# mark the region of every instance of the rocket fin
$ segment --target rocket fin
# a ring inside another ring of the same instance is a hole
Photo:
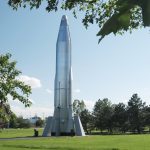
[[[80,120],[79,116],[74,116],[75,128],[75,132],[77,136],[85,136],[85,133]]]
[[[49,136],[51,136],[51,132],[52,124],[53,117],[48,117],[45,128],[44,129],[42,136],[44,137]]]

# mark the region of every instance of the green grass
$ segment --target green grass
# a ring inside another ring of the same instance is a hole
[[[150,150],[150,135],[146,134],[147,135],[115,135],[109,136],[111,135],[103,136],[96,136],[76,137],[52,137],[42,138],[42,137],[30,139],[26,139],[16,140],[17,139],[11,140],[6,140],[0,141],[0,150]],[[13,137],[22,136],[24,133],[24,136],[32,136],[33,130],[34,129],[21,129],[18,131],[19,130],[14,130],[4,131],[0,133],[0,137]],[[21,135],[20,131],[21,132],[23,133]],[[8,134],[3,134],[6,133]]]
[[[22,137],[33,136],[34,132],[34,128],[29,128],[31,129],[8,129],[0,130],[0,138],[7,138],[18,137]],[[42,135],[42,129],[40,128],[37,130],[39,131],[39,135]]]

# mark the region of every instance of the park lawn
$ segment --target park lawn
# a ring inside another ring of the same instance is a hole
[[[24,137],[33,136],[34,134],[34,128],[26,129],[22,129],[18,128],[20,129],[6,129],[0,130],[0,138],[7,138],[20,137]],[[43,129],[42,128],[38,128],[39,134],[39,135],[43,135],[42,134]]]
[[[144,135],[114,135],[100,136],[100,135],[80,137],[45,137],[47,138],[42,137],[25,139],[2,140],[0,140],[0,150],[150,150],[150,137],[149,133]],[[27,128],[23,133],[26,133]],[[29,129],[28,130],[30,130],[29,133],[33,130]]]

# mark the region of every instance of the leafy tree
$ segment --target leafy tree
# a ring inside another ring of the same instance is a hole
[[[10,118],[9,121],[9,128],[17,128],[17,116],[13,113],[12,113]]]
[[[89,131],[90,131],[90,133],[93,128],[93,117],[89,111],[88,110],[87,108],[86,110],[86,106],[83,100],[76,100],[78,99],[74,100],[73,105],[73,111],[75,115],[79,115],[84,129],[87,133],[88,135]]]
[[[128,127],[128,122],[127,109],[125,104],[121,103],[120,103],[116,105],[114,105],[114,109],[113,118],[114,127],[119,128],[119,130],[123,132],[127,131]]]
[[[78,99],[74,100],[73,105],[73,111],[75,115],[80,115],[80,114],[85,108],[86,107],[84,101],[82,100],[76,100]]]
[[[16,69],[16,61],[12,61],[10,60],[11,56],[11,54],[6,54],[4,55],[0,55],[0,119],[4,121],[8,121],[9,120],[12,113],[10,109],[10,107],[8,101],[8,96],[11,96],[13,100],[18,100],[24,104],[26,106],[24,107],[28,107],[32,104],[29,99],[29,94],[31,94],[31,87],[27,85],[23,82],[18,80],[17,78],[21,73],[20,71]]]
[[[4,121],[4,122],[8,122],[8,118],[11,117],[12,111],[10,109],[10,105],[8,103],[4,103],[2,104],[1,102],[0,107],[0,119]]]
[[[31,126],[31,124],[29,120],[27,119],[25,119],[21,116],[17,118],[17,128],[30,128]]]
[[[138,96],[138,94],[133,94],[131,98],[128,103],[128,117],[130,125],[130,129],[133,131],[138,131],[136,132],[141,133],[142,129],[143,131],[144,125],[144,117],[145,103],[143,103],[141,99]]]
[[[47,3],[46,10],[49,12],[53,11],[57,11],[58,9],[71,10],[72,10],[75,17],[77,17],[77,12],[81,12],[85,13],[82,21],[84,26],[87,28],[89,24],[93,24],[95,23],[99,26],[100,30],[96,36],[100,36],[100,41],[107,35],[111,33],[123,33],[123,32],[128,30],[132,31],[132,29],[136,29],[142,26],[150,26],[150,0],[104,0],[106,1],[100,0],[65,0],[61,1],[57,0],[45,0]],[[34,8],[38,9],[44,0],[8,0],[8,4],[14,9],[17,10],[18,7],[24,7],[29,6],[31,9]]]
[[[15,116],[15,114],[11,111],[10,106],[8,103],[3,103],[5,104],[0,104],[0,128],[8,127],[9,121],[9,120],[14,118]]]
[[[106,98],[102,100],[99,99],[95,104],[93,112],[94,119],[95,125],[96,128],[101,130],[101,132],[106,129],[108,129],[108,130],[111,134],[113,125],[112,117],[113,115],[113,108],[111,102]]]
[[[92,129],[94,129],[94,125],[93,121],[94,119],[92,115],[89,111],[88,109],[84,109],[80,114],[80,117],[83,127],[87,134],[90,132],[91,132]]]
[[[150,131],[150,106],[146,106],[145,111],[145,127],[146,125],[149,129],[149,133]]]
[[[45,121],[40,118],[39,117],[35,124],[36,127],[43,127],[44,123],[44,122]]]

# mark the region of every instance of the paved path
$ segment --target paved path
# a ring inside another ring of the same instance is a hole
[[[59,138],[68,137],[72,137],[70,136],[53,136],[45,137],[39,136],[37,137],[31,136],[27,137],[19,137],[5,138],[0,138],[0,141],[9,140],[25,140],[38,139],[51,138]],[[79,137],[80,138],[84,136],[72,136],[75,137]],[[88,135],[87,135],[85,136],[90,136]]]
[[[45,138],[47,137],[15,137],[11,138],[0,138],[0,141],[9,140],[29,140],[34,139]]]

